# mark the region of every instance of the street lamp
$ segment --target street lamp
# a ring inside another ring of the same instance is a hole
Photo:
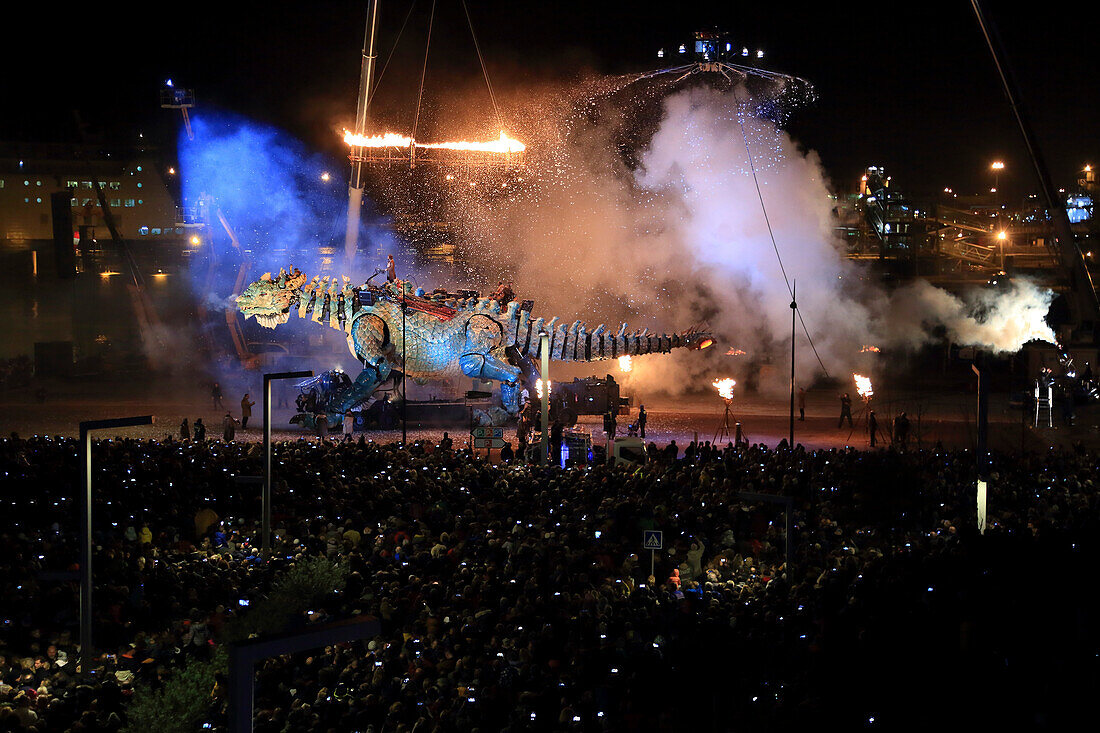
[[[541,400],[542,404],[541,425],[542,439],[540,465],[547,466],[550,447],[549,442],[549,395],[550,391],[549,358],[549,333],[541,330],[539,334],[540,342],[540,349],[543,386]]]
[[[995,180],[994,185],[994,190],[999,189],[999,176],[1001,171],[1005,169],[1005,165],[1003,161],[994,161],[991,165],[991,170],[993,171]]]
[[[91,438],[90,432],[94,430],[118,428],[153,424],[154,416],[147,415],[134,417],[79,422],[80,440],[83,449],[84,485],[82,528],[80,611],[80,658],[82,671],[86,670],[93,656],[92,609],[92,489]]]
[[[271,512],[271,497],[272,491],[271,474],[272,453],[271,434],[271,382],[276,380],[312,377],[314,373],[310,370],[276,373],[264,373],[263,378],[263,419],[264,465],[262,501],[262,555],[268,560],[270,556]]]

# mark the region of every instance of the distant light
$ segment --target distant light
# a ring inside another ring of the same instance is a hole
[[[168,170],[168,174],[171,175],[175,175],[175,171],[176,172],[174,167],[170,167]]]
[[[166,80],[166,86],[170,88],[173,87],[173,80],[170,78]]]
[[[1091,172],[1091,165],[1087,164],[1086,164],[1084,168],[1084,172]]]
[[[196,246],[201,244],[201,239],[198,235],[193,235],[190,240],[191,245],[196,245]]]
[[[764,57],[764,53],[761,49],[756,52],[756,58],[761,59]]]
[[[725,50],[728,52],[732,50],[732,44],[728,41],[725,45]]]
[[[659,49],[657,53],[657,57],[660,58],[664,58],[665,53],[664,49]]]
[[[997,235],[997,239],[1001,241],[1003,241],[1007,239],[1007,233],[1005,230],[1001,230]]]
[[[991,193],[995,193],[997,192],[997,188],[996,187],[992,187],[990,190]]]
[[[996,161],[991,164],[991,170],[1002,170],[1005,168],[1005,164],[1001,161]]]
[[[322,173],[320,177],[322,181],[327,182],[331,179],[331,178],[330,174],[326,171]]]
[[[684,44],[680,44],[679,49],[679,53],[686,53],[686,45]]]
[[[743,47],[741,54],[742,56],[746,57],[749,55],[749,51],[747,47]]]

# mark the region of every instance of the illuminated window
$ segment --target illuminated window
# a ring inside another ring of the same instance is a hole
[[[36,182],[36,186],[40,186],[39,187],[42,185],[40,180],[39,180],[37,181]]]
[[[84,180],[83,185],[86,189],[91,189],[92,187],[92,182],[90,181],[85,181]]]
[[[120,182],[116,181],[113,181],[109,183],[109,188],[113,190],[118,190],[120,187]]]
[[[24,180],[24,184],[25,186],[29,186],[29,182],[28,180]]]
[[[124,206],[127,207],[134,207],[135,203],[135,199],[126,199],[125,202]]]
[[[137,204],[143,204],[143,200],[139,199],[137,200]]]
[[[79,181],[69,180],[67,181],[66,182],[66,188],[75,188],[79,187]]]
[[[141,172],[143,170],[142,167],[143,166],[137,166],[136,170],[139,172]]]
[[[161,234],[161,229],[159,228],[154,228],[153,227],[152,232],[153,235],[157,235]]]
[[[150,230],[148,226],[143,226],[139,228],[139,235],[143,236],[148,235]]]
[[[117,207],[121,205],[121,200],[118,198],[111,198],[110,201],[109,205],[112,207]]]
[[[36,203],[42,203],[42,201],[41,197],[37,197],[36,199]]]
[[[25,197],[24,201],[26,202],[24,203],[29,203],[30,200],[29,197]]]
[[[137,185],[138,188],[142,188],[143,186],[144,185],[140,182],[138,182]]]
[[[74,208],[75,207],[79,205],[78,199],[74,198],[72,198],[71,200],[71,204]]]

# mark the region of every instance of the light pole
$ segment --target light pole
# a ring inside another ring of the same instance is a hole
[[[542,374],[541,375],[543,388],[541,398],[542,407],[541,422],[541,428],[542,440],[540,465],[547,466],[550,448],[549,441],[549,394],[550,390],[549,373],[549,334],[544,331],[539,331]]]
[[[796,297],[797,282],[795,279],[792,289],[792,299],[790,306],[792,313],[792,327],[791,331],[792,335],[791,354],[790,389],[789,424],[789,447],[793,452],[794,446],[794,419],[795,397],[795,343],[797,306]]]
[[[271,382],[276,380],[312,377],[314,373],[310,370],[292,372],[268,373],[263,374],[263,420],[264,464],[262,502],[262,553],[265,559],[269,559],[271,546],[270,537],[271,532],[272,454],[271,429]]]
[[[406,323],[407,307],[405,285],[402,281],[402,301],[401,305],[402,311],[402,419],[402,446],[407,447],[407,405],[406,382],[406,373],[407,369],[406,360],[406,350],[407,346],[406,333]]]
[[[94,654],[92,623],[93,618],[92,605],[92,488],[91,431],[95,430],[127,427],[153,424],[154,416],[147,415],[134,417],[79,422],[80,440],[83,452],[84,493],[82,512],[81,586],[80,597],[80,652],[81,670],[85,672]]]
[[[999,188],[999,176],[1001,171],[1004,170],[1005,166],[1004,162],[999,160],[994,162],[990,165],[994,175],[994,192],[997,192]]]

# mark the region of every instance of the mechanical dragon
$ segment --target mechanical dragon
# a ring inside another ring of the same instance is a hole
[[[502,406],[509,415],[519,414],[521,384],[533,388],[539,375],[535,361],[541,357],[539,332],[549,333],[549,355],[554,361],[587,362],[664,352],[675,348],[702,349],[714,343],[708,331],[694,328],[679,334],[650,334],[648,329],[628,333],[625,322],[614,334],[601,324],[590,331],[580,320],[572,323],[531,318],[532,301],[515,301],[509,291],[482,298],[472,290],[452,294],[439,289],[429,294],[405,281],[371,284],[378,271],[360,287],[353,287],[349,278],[308,278],[294,267],[290,273],[283,269],[274,279],[269,272],[251,284],[235,299],[246,319],[253,316],[262,327],[274,328],[296,315],[344,332],[350,351],[364,367],[357,377],[333,396],[325,407],[330,414],[342,414],[367,400],[377,388],[400,372],[419,383],[462,376],[499,382]]]

